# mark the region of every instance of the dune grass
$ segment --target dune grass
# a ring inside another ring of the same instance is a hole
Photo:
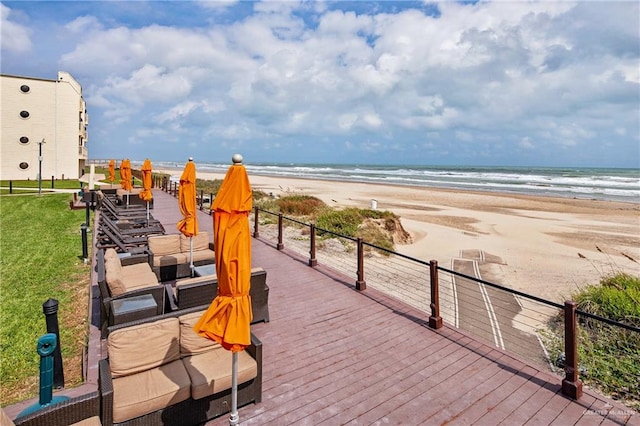
[[[636,411],[640,411],[640,345],[640,339],[637,332],[613,326],[585,316],[578,316],[578,355],[580,371],[580,377],[584,384],[623,403]],[[623,273],[616,273],[602,277],[599,283],[587,286],[571,295],[570,299],[575,300],[579,310],[640,328],[640,278]],[[559,312],[549,323],[549,333],[541,333],[554,360],[564,351],[563,343],[564,329],[563,313]]]
[[[38,395],[39,377],[39,357],[36,351],[37,338],[46,333],[46,324],[42,304],[50,298],[58,300],[59,304],[58,316],[66,388],[73,387],[82,381],[82,352],[86,344],[88,329],[88,286],[90,274],[89,266],[83,263],[80,226],[85,221],[85,210],[69,210],[69,194],[18,195],[0,197],[0,405],[5,405]]]

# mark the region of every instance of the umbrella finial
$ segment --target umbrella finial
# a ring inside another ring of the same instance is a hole
[[[188,160],[189,161],[193,161],[193,157],[189,157]]]
[[[243,157],[241,154],[237,153],[232,156],[233,165],[234,164],[242,164],[243,158]]]

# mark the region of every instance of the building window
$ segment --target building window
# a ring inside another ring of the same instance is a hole
[[[21,92],[25,93],[29,93],[30,91],[30,87],[27,85],[21,85],[20,88]]]
[[[27,111],[24,110],[20,112],[20,116],[25,119],[29,117],[30,115],[28,111]]]
[[[19,168],[23,170],[25,170],[29,168],[29,164],[26,162],[22,162],[19,164]]]
[[[21,144],[28,144],[29,142],[29,138],[25,136],[21,136],[19,140]]]

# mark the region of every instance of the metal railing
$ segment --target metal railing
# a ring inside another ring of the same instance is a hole
[[[464,273],[452,262],[452,268],[441,267],[436,260],[425,261],[379,247],[357,238],[346,236],[276,213],[255,207],[253,217],[254,237],[274,241],[278,250],[286,249],[303,256],[308,256],[308,264],[312,267],[321,264],[346,276],[355,275],[354,287],[362,292],[369,286],[399,299],[425,313],[430,327],[436,329],[442,327],[444,322],[506,351],[515,353],[521,357],[547,367],[550,371],[563,374],[562,393],[574,399],[580,398],[582,394],[581,374],[589,374],[579,365],[578,352],[579,321],[585,318],[632,333],[632,340],[640,341],[640,328],[579,310],[575,301],[567,301],[561,304],[503,286],[483,279],[477,274]],[[548,324],[555,321],[561,326],[561,351],[555,359],[546,350],[550,334]],[[623,391],[617,397],[637,401],[640,397],[632,391]],[[473,270],[479,269],[476,263],[466,268]],[[270,217],[261,223],[261,214]]]

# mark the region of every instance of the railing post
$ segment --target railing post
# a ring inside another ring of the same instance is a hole
[[[53,176],[51,176],[51,189],[54,189],[54,183],[55,177]]]
[[[313,267],[317,265],[316,252],[316,231],[315,224],[311,222],[310,227],[310,249],[309,254],[310,252],[309,266]]]
[[[254,209],[254,228],[253,237],[255,238],[259,237],[259,209],[260,208],[256,207]]]
[[[429,318],[429,327],[436,329],[441,328],[443,324],[442,319],[439,312],[439,285],[438,268],[438,264],[437,260],[430,260],[430,278],[431,300],[430,304],[431,310],[431,315]]]
[[[577,330],[577,317],[576,312],[577,306],[575,301],[565,301],[564,308],[565,335],[564,339],[565,351],[565,377],[562,382],[562,393],[567,396],[574,399],[579,399],[582,395],[582,384],[578,376]]]
[[[202,212],[203,208],[203,201],[204,191],[202,190],[200,190],[200,203],[199,208]]]
[[[13,194],[13,182],[11,179],[9,182],[9,193],[12,194]]]
[[[278,213],[278,238],[277,249],[281,251],[284,247],[283,240],[283,217],[282,213]]]
[[[356,289],[361,291],[366,290],[366,283],[364,279],[364,247],[362,238],[357,238],[357,261],[358,265],[357,270],[357,274]]]

